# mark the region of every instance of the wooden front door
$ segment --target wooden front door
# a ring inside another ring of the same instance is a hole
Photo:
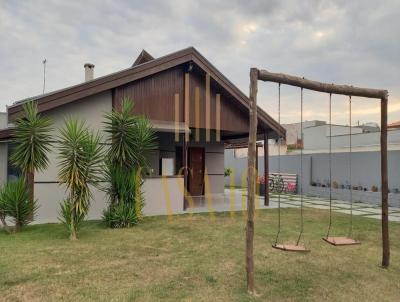
[[[203,195],[204,189],[204,148],[194,147],[188,147],[188,165],[189,169],[188,182],[188,190],[191,196],[196,196]]]

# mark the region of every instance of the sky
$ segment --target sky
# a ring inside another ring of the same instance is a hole
[[[251,67],[286,73],[324,82],[383,89],[389,90],[389,122],[400,120],[400,0],[375,1],[371,0],[305,1],[278,0],[174,1],[155,0],[105,1],[14,1],[0,0],[0,111],[5,111],[14,101],[41,94],[43,89],[43,59],[46,58],[46,92],[64,88],[84,81],[84,63],[89,62],[95,64],[95,78],[130,67],[143,48],[156,58],[192,45],[196,48],[248,96],[249,87],[249,71]],[[281,123],[300,122],[300,89],[281,85]],[[304,91],[304,120],[328,120],[329,104],[327,94]],[[379,122],[379,100],[352,98],[352,123]],[[278,120],[278,88],[276,84],[259,82],[258,104],[273,117]],[[332,123],[349,124],[349,102],[346,96],[332,96]]]

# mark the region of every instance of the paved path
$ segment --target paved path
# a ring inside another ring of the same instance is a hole
[[[238,211],[246,209],[247,191],[243,189],[225,189],[225,194],[213,195],[208,197],[194,197],[193,202],[195,206],[188,211],[195,212],[206,212],[213,211],[217,212],[230,211]],[[353,215],[362,216],[367,218],[380,219],[381,210],[379,206],[360,202],[353,202]],[[305,207],[329,210],[329,200],[327,199],[317,197],[303,196],[303,206]],[[301,195],[281,194],[280,198],[281,208],[299,208],[301,200]],[[341,213],[350,214],[350,205],[348,201],[332,200],[332,210]],[[274,194],[270,194],[270,206],[267,207],[263,205],[264,198],[258,196],[256,202],[256,206],[261,209],[274,208],[278,208],[278,195]],[[394,207],[389,207],[389,220],[391,221],[400,222],[400,208]]]

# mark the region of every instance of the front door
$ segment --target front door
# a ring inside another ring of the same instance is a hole
[[[188,190],[191,196],[196,196],[203,195],[204,189],[204,148],[194,147],[188,147],[188,165],[189,169],[188,182]]]

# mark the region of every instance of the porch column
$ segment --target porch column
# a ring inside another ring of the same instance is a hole
[[[186,196],[187,192],[188,174],[187,159],[188,158],[187,153],[188,148],[187,147],[187,142],[184,133],[183,140],[182,148],[183,166],[184,185],[184,188],[183,193],[184,191],[183,198],[183,210],[186,210],[187,206],[187,200]]]
[[[264,132],[264,175],[265,183],[264,200],[264,204],[265,206],[269,206],[269,185],[268,187],[269,179],[269,157],[268,138],[268,133],[266,132]]]
[[[258,155],[258,151],[259,147],[257,143],[256,144],[256,166],[255,164],[256,170],[256,176],[255,174],[256,178],[256,182],[257,182],[259,167]]]

